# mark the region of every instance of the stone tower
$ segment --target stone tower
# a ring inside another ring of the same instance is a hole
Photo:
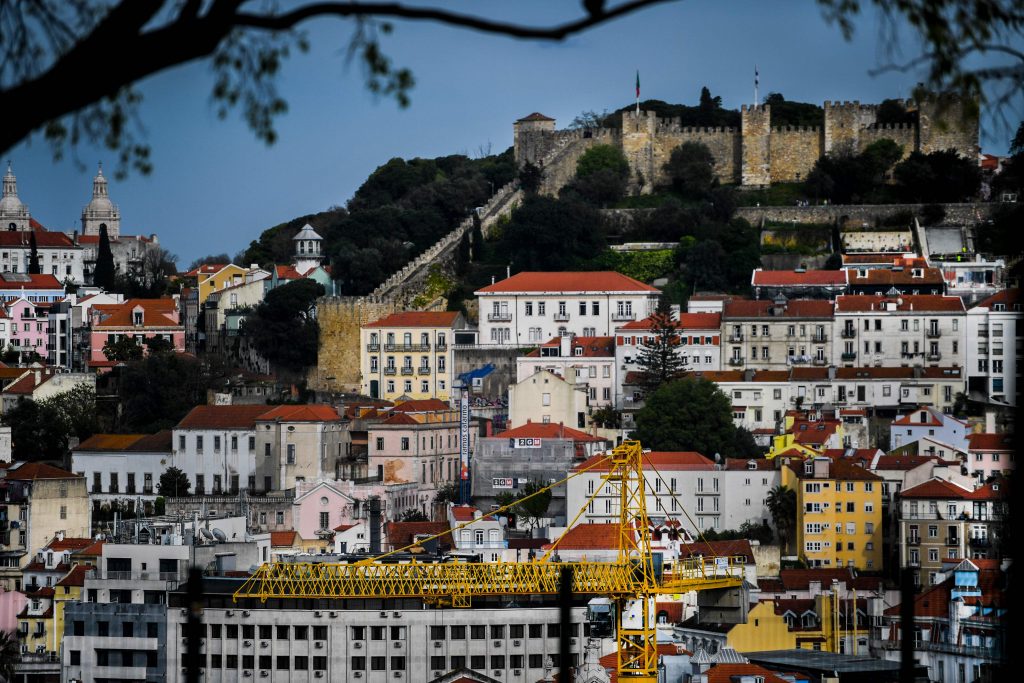
[[[859,101],[847,102],[835,102],[825,101],[824,106],[824,153],[831,154],[849,152],[855,154],[861,151],[861,133],[864,128],[876,123],[878,106],[872,105],[862,105]]]
[[[92,200],[84,207],[81,218],[83,235],[99,235],[102,228],[105,224],[109,239],[119,238],[120,218],[119,209],[111,201],[108,195],[107,181],[102,172],[101,164],[93,181],[93,187]]]
[[[741,110],[741,133],[742,137],[741,162],[741,185],[746,186],[765,186],[771,183],[770,164],[770,140],[771,128],[770,105],[742,105]]]
[[[941,98],[931,97],[918,102],[918,149],[925,154],[954,148],[962,156],[975,159],[980,151],[978,107],[977,102],[971,103],[946,95]]]
[[[323,258],[321,246],[323,239],[307,222],[293,239],[295,245],[294,258],[295,268],[301,275],[321,265]]]
[[[14,231],[26,231],[30,229],[30,219],[28,207],[22,203],[18,196],[15,176],[10,161],[2,182],[2,198],[0,198],[0,225],[2,229]]]
[[[535,164],[541,161],[554,144],[555,120],[540,113],[535,112],[514,122],[514,157],[517,163],[521,166],[528,162]]]

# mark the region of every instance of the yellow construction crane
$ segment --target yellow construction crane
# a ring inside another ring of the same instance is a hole
[[[604,458],[546,488],[552,488],[585,471],[607,467],[601,482],[582,509],[607,486],[619,502],[618,547],[616,561],[559,562],[552,553],[559,541],[543,557],[526,562],[458,563],[419,562],[414,559],[404,563],[382,562],[382,557],[409,550],[431,539],[424,539],[404,548],[354,563],[297,563],[279,562],[263,564],[235,593],[234,598],[372,598],[419,598],[431,604],[469,607],[473,596],[558,594],[562,567],[572,567],[572,589],[575,594],[608,596],[617,604],[618,680],[639,683],[657,682],[657,652],[654,600],[657,595],[739,587],[742,583],[742,563],[737,558],[710,556],[682,559],[668,578],[657,578],[651,545],[651,531],[647,510],[642,448],[638,441],[626,441]],[[470,521],[453,528],[453,532],[474,522]]]

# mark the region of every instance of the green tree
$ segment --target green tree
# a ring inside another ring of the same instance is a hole
[[[629,164],[619,147],[610,145],[596,145],[585,151],[578,161],[575,179],[562,190],[562,196],[576,196],[593,205],[606,206],[619,200],[625,195],[630,173]]]
[[[520,171],[518,176],[521,188],[525,194],[530,195],[536,194],[539,191],[544,179],[544,173],[541,168],[530,162],[526,162]]]
[[[786,553],[790,543],[793,539],[793,534],[796,526],[797,498],[795,491],[783,485],[778,485],[769,491],[766,501],[766,505],[773,519],[780,541],[780,545],[784,554]]]
[[[435,496],[434,504],[451,502],[453,503],[457,503],[459,499],[459,489],[458,485],[454,483],[450,483],[439,487]]]
[[[225,252],[217,254],[210,254],[196,258],[190,264],[187,269],[188,272],[205,265],[223,265],[232,263],[232,258]]]
[[[691,291],[725,291],[728,287],[728,258],[726,252],[717,240],[705,240],[692,247],[685,256],[687,279],[691,286]]]
[[[107,291],[112,291],[116,283],[116,272],[106,224],[101,224],[99,238],[96,262],[94,267],[93,276],[93,283],[97,286]]]
[[[90,437],[98,431],[98,423],[96,399],[96,390],[89,384],[78,384],[71,389],[54,395],[44,399],[40,402],[52,415],[54,420],[51,424],[52,428],[68,435],[69,439],[73,437],[80,442]]]
[[[403,511],[400,516],[398,521],[407,522],[426,522],[430,521],[425,514],[424,514],[419,510],[411,508]]]
[[[936,203],[968,201],[976,197],[981,185],[981,175],[976,161],[962,156],[952,149],[925,154],[916,151],[911,153],[905,160],[896,165],[893,172],[897,191],[904,201],[924,203]]]
[[[696,451],[710,457],[717,453],[726,456],[731,452],[735,440],[736,430],[732,417],[732,406],[730,400],[714,383],[702,378],[691,378],[687,377],[664,385],[646,397],[645,404],[635,415],[636,428],[632,437],[639,439],[645,448],[668,451]]]
[[[132,337],[125,335],[113,341],[109,340],[105,342],[102,350],[104,355],[108,361],[121,362],[136,360],[143,358],[143,347]]]
[[[628,178],[630,171],[629,164],[620,148],[612,145],[600,144],[589,148],[580,158],[577,163],[576,172],[576,178],[584,178],[601,171],[610,171],[616,176]]]
[[[500,248],[501,254],[507,258],[515,271],[554,271],[571,269],[578,263],[604,250],[606,246],[603,231],[594,228],[601,224],[600,213],[584,203],[568,200],[558,200],[544,196],[527,197],[521,207],[515,210],[503,232]]]
[[[41,270],[40,269],[39,256],[35,229],[30,232],[30,251],[27,272],[30,274],[40,274]]]
[[[161,336],[153,336],[146,339],[144,343],[149,353],[168,353],[173,352],[174,348],[173,343],[169,340]]]
[[[60,422],[60,417],[53,408],[44,403],[22,398],[5,412],[2,418],[4,423],[11,427],[12,458],[16,461],[62,461],[69,447],[69,435],[67,431],[56,427]]]
[[[468,269],[470,260],[471,250],[469,232],[464,232],[458,245],[455,257],[455,273],[460,276],[464,275]]]
[[[131,361],[115,369],[120,408],[119,419],[119,430],[125,432],[148,433],[171,428],[180,421],[191,408],[206,402],[206,390],[218,386],[223,387],[223,377],[207,370],[209,363],[204,357],[203,363],[183,354],[151,353],[136,361]]]
[[[679,378],[685,370],[678,348],[679,344],[678,323],[674,318],[666,300],[662,296],[657,310],[650,318],[651,322],[650,331],[652,335],[649,339],[646,335],[641,344],[637,361],[640,379],[640,385],[647,393],[651,393],[663,385]]]
[[[593,411],[590,417],[593,424],[606,429],[621,429],[622,417],[621,411],[616,410],[610,406],[604,406]]]
[[[161,497],[177,497],[189,495],[189,491],[191,484],[187,475],[181,469],[171,466],[161,474],[158,481],[157,491]]]
[[[295,371],[316,364],[318,347],[319,327],[316,318],[316,300],[325,293],[324,286],[312,280],[300,279],[278,287],[268,292],[265,298],[243,322],[242,333],[248,337],[258,352],[276,366]]]
[[[705,143],[689,141],[684,143],[673,150],[668,161],[664,165],[664,170],[674,189],[686,197],[697,198],[702,197],[709,192],[715,179],[714,174],[715,158]]]
[[[516,498],[517,502],[514,509],[518,519],[523,520],[528,524],[530,529],[536,528],[547,515],[553,494],[546,484],[531,479],[524,486]]]

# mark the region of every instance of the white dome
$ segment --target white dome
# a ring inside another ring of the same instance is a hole
[[[0,215],[13,217],[16,216],[22,217],[27,215],[27,208],[21,201],[17,195],[16,179],[9,161],[7,171],[3,177],[2,187],[3,185],[2,197],[0,197]]]

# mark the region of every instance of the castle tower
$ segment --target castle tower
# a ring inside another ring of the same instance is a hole
[[[661,165],[655,163],[655,144],[658,122],[656,111],[641,111],[638,115],[633,109],[622,112],[622,124],[621,145],[623,153],[629,163],[632,174],[630,183],[642,193],[651,193]]]
[[[14,231],[26,231],[30,229],[29,214],[28,207],[22,203],[17,194],[16,178],[13,172],[10,160],[7,169],[2,181],[2,198],[0,198],[0,225],[2,229]]]
[[[119,238],[120,218],[119,209],[109,200],[107,182],[102,171],[101,163],[93,182],[92,200],[84,207],[81,218],[83,235],[100,235],[101,227],[105,225],[110,239]]]
[[[538,164],[552,147],[556,120],[536,112],[535,112],[514,122],[514,155],[517,165],[522,166],[528,163]]]
[[[950,149],[954,149],[962,156],[975,160],[980,152],[978,102],[970,103],[949,95],[926,98],[918,103],[918,150],[925,154]]]
[[[305,224],[293,239],[295,244],[294,259],[295,268],[300,274],[304,274],[321,265],[323,258],[321,246],[323,239],[309,224]]]
[[[746,186],[765,186],[771,183],[770,164],[770,140],[771,128],[770,105],[742,105],[741,110],[741,185]]]

